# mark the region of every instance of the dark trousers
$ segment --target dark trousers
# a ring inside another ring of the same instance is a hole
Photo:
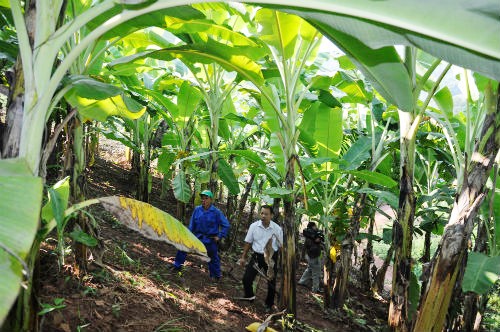
[[[260,270],[266,273],[268,267],[265,261],[263,254],[253,253],[249,262],[246,267],[242,282],[244,287],[245,297],[250,297],[254,296],[253,283],[258,273],[258,272],[254,267],[254,263],[256,263]],[[274,266],[274,278],[266,283],[268,287],[267,296],[265,302],[266,306],[270,307],[274,304],[274,300],[276,292],[276,288],[277,260],[278,252],[275,252],[272,258],[275,263]]]
[[[212,238],[207,238],[202,240],[207,250],[207,254],[211,260],[208,263],[209,273],[211,278],[221,278],[220,258],[218,254],[218,245]],[[174,265],[177,268],[181,268],[186,260],[187,253],[179,250],[176,255]]]

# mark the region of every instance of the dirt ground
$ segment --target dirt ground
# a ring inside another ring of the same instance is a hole
[[[264,312],[264,301],[267,287],[264,280],[259,281],[256,300],[252,303],[232,299],[243,294],[241,279],[244,269],[234,264],[241,252],[241,243],[237,243],[233,252],[221,251],[223,276],[219,283],[214,284],[209,281],[207,265],[192,256],[188,257],[185,270],[181,273],[171,271],[167,268],[174,258],[176,249],[168,244],[149,240],[121,225],[111,215],[99,208],[91,209],[98,226],[100,245],[92,253],[92,261],[87,272],[76,271],[69,254],[65,266],[59,270],[55,250],[55,240],[49,239],[45,242],[40,257],[38,298],[40,303],[49,307],[56,307],[55,302],[64,299],[62,308],[57,308],[39,317],[42,331],[121,331],[245,331],[245,326],[253,322],[261,322],[269,315]],[[323,295],[313,295],[306,287],[297,286],[297,317],[300,322],[299,331],[385,331],[388,304],[384,301],[378,301],[352,283],[349,298],[343,311],[323,311]],[[113,195],[133,197],[134,185],[124,159],[111,150],[102,147],[101,156],[87,172],[89,198]],[[166,199],[160,200],[160,180],[155,178],[151,198],[151,204],[175,216],[176,202],[171,192]],[[305,262],[301,262],[297,270],[297,281],[305,268]],[[276,323],[271,326],[280,332],[280,325]],[[237,241],[243,241],[243,233]]]

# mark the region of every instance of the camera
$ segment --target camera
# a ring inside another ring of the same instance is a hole
[[[324,239],[324,235],[322,231],[317,230],[310,228],[306,228],[303,232],[304,236],[312,240],[315,240],[319,238],[323,243]]]

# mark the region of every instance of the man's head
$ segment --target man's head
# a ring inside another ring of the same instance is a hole
[[[212,202],[213,197],[213,193],[209,190],[205,190],[200,193],[201,201],[201,205],[206,209],[208,209],[210,206]]]
[[[261,206],[261,210],[260,214],[262,222],[266,225],[268,225],[272,219],[273,215],[273,210],[271,206],[266,204]]]
[[[308,223],[307,228],[314,229],[312,230],[317,230],[317,226],[316,223],[311,221],[311,222]]]

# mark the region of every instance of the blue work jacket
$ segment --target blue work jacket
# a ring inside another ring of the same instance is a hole
[[[230,226],[229,222],[222,212],[212,204],[206,211],[201,205],[196,207],[194,210],[189,223],[189,228],[193,234],[199,238],[203,242],[208,242],[212,238],[216,236],[220,238],[226,238]]]

